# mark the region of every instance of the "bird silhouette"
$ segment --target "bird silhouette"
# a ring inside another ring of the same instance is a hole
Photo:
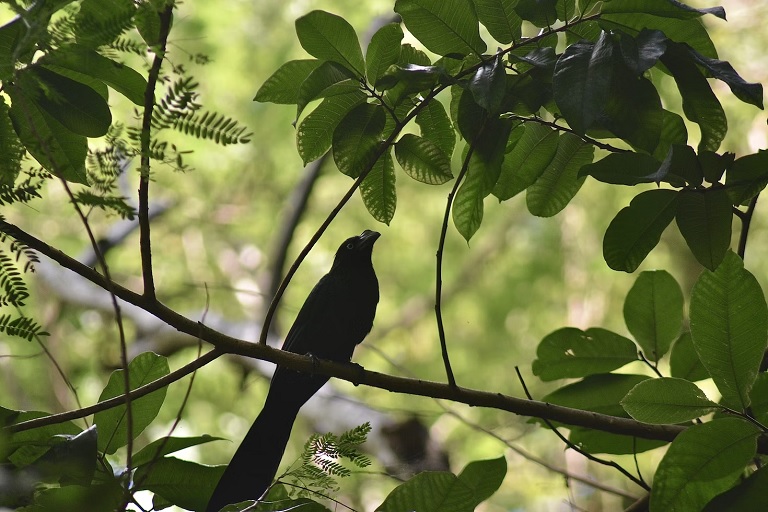
[[[350,362],[354,349],[371,330],[379,297],[378,283],[371,260],[373,245],[381,234],[366,229],[361,235],[349,238],[342,243],[337,251],[330,271],[320,279],[305,301],[285,339],[282,350],[338,362]],[[272,379],[264,406],[237,450],[209,500],[206,512],[216,512],[228,504],[260,499],[270,485],[276,473],[286,447],[294,421],[300,409],[328,380],[327,376],[298,372],[278,365]]]

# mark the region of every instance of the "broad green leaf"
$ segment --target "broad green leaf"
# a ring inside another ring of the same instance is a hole
[[[611,222],[605,234],[603,242],[603,256],[610,268],[627,272],[633,272],[658,243],[663,232],[674,218],[679,200],[678,194],[675,190],[659,189],[640,193],[631,201],[630,205],[622,209]]]
[[[754,382],[768,342],[768,308],[761,288],[754,276],[744,268],[742,260],[730,250],[716,271],[704,271],[693,288],[690,307],[691,332],[697,353],[723,396],[723,402],[730,407],[745,411],[750,403],[749,392]]]
[[[78,45],[70,45],[48,54],[39,60],[38,64],[46,66],[54,66],[97,79],[112,88],[135,104],[141,106],[144,102],[144,92],[148,84],[143,76],[132,68],[103,56],[95,51]]]
[[[512,120],[490,116],[484,124],[481,132],[474,141],[474,151],[469,163],[470,171],[474,169],[480,172],[483,179],[483,191],[484,197],[491,193],[499,178],[502,164],[513,124]]]
[[[753,417],[759,421],[764,425],[768,422],[768,373],[764,372],[758,373],[758,375],[753,386],[750,391],[751,405],[750,405]]]
[[[701,510],[710,499],[729,488],[733,484],[755,454],[757,433],[756,427],[743,420],[735,418],[724,418],[691,427],[679,435],[672,443],[657,469],[651,494],[650,512],[663,512],[675,510],[686,511]]]
[[[688,44],[702,54],[711,58],[717,58],[717,51],[707,31],[699,19],[676,19],[635,12],[631,13],[602,14],[598,22],[599,26],[604,30],[619,31],[635,36],[645,29],[650,30],[657,30],[663,33],[672,41]]]
[[[158,2],[143,2],[138,5],[136,13],[134,17],[136,28],[142,38],[147,45],[151,47],[155,47],[160,43],[161,31],[161,23],[160,12],[155,4]]]
[[[522,20],[514,9],[519,0],[474,0],[474,4],[476,9],[479,20],[488,30],[492,37],[502,44],[506,44],[518,40],[521,36],[521,32]]]
[[[474,490],[455,475],[448,472],[424,471],[394,489],[376,510],[378,512],[395,512],[412,510],[422,512],[468,512],[474,509],[477,503]]]
[[[489,498],[499,489],[506,475],[507,469],[507,464],[504,455],[495,459],[472,461],[464,468],[458,476],[459,481],[463,483],[472,489],[474,494],[475,506]]]
[[[473,96],[469,90],[462,88],[457,105],[456,119],[455,123],[458,127],[460,135],[469,143],[472,143],[480,138],[480,134],[483,130],[488,120],[488,112],[476,103]]]
[[[206,434],[193,437],[164,437],[156,440],[143,448],[131,458],[135,467],[150,463],[167,455],[184,449],[219,440],[223,440],[223,438],[215,437]]]
[[[674,145],[686,145],[689,137],[684,119],[679,115],[664,109],[662,111],[662,123],[658,145],[653,151],[652,156],[661,162],[668,156],[670,148]]]
[[[556,6],[558,0],[518,0],[515,10],[518,15],[538,27],[547,27],[552,25],[556,21],[558,16]]]
[[[730,199],[725,189],[721,188],[710,188],[702,190],[696,190],[688,189],[681,191],[676,220],[679,229],[695,257],[703,266],[714,271],[722,261],[730,245],[733,213]]]
[[[585,331],[571,327],[566,327],[548,334],[539,344],[537,350],[537,359],[532,362],[532,373],[544,381],[566,378],[577,378],[594,374],[610,372],[638,359],[636,346],[631,340],[610,331],[599,328],[590,328]]]
[[[668,272],[662,270],[641,272],[626,297],[623,310],[625,322],[630,332],[641,347],[646,357],[652,361],[658,361],[668,350],[672,342],[680,332],[683,320],[683,295],[680,286]]]
[[[102,512],[111,512],[120,508],[124,501],[124,490],[115,479],[111,479],[104,483],[95,483],[89,486],[75,485],[66,485],[59,487],[50,487],[41,489],[35,493],[34,505],[20,509],[46,511],[68,512],[75,511]]]
[[[319,59],[338,63],[359,77],[365,77],[365,68],[362,51],[359,42],[358,37],[353,28],[344,18],[321,10],[315,10],[297,19],[295,23],[297,35],[301,46],[311,55]]]
[[[455,146],[455,133],[453,127],[442,103],[436,100],[431,100],[416,116],[415,121],[421,131],[421,136],[435,144],[450,159]]]
[[[88,147],[86,137],[71,132],[44,110],[40,106],[30,94],[34,94],[35,84],[25,87],[24,83],[30,83],[22,78],[19,86],[8,84],[4,85],[4,90],[10,95],[12,102],[10,117],[14,128],[20,140],[28,151],[41,165],[54,174],[70,182],[88,184],[84,164]]]
[[[94,424],[98,427],[99,437],[98,442],[99,450],[109,454],[114,454],[117,449],[127,444],[127,413],[125,405],[98,412],[94,416]],[[147,352],[139,355],[128,364],[128,373],[130,384],[130,389],[134,390],[167,375],[170,371],[167,359],[154,353]],[[131,407],[133,422],[132,434],[135,439],[156,417],[165,398],[167,387],[162,387],[156,391],[131,401]],[[99,402],[125,394],[124,370],[117,370],[111,374],[107,385],[102,392],[99,398]]]
[[[364,169],[373,164],[374,153],[379,146],[381,136],[385,123],[385,114],[383,106],[364,103],[355,107],[345,116],[334,130],[332,143],[334,160],[339,170],[344,174],[356,179]]]
[[[484,214],[484,198],[488,195],[486,178],[483,174],[484,166],[480,165],[472,165],[472,160],[477,158],[474,153],[470,158],[470,164],[464,181],[458,190],[452,204],[452,215],[455,226],[464,239],[468,242],[480,227]]]
[[[390,66],[397,63],[400,56],[401,44],[403,36],[403,32],[399,23],[390,23],[378,29],[372,37],[366,51],[366,64],[368,81],[375,86],[376,86],[379,79]]]
[[[567,122],[576,132],[582,134],[595,123],[602,110],[610,89],[613,65],[613,42],[608,34],[603,31],[597,43],[581,41],[568,46],[556,63],[553,78],[554,99]]]
[[[727,131],[727,120],[721,104],[712,91],[706,79],[695,63],[687,50],[681,45],[670,42],[666,53],[661,59],[662,62],[672,74],[678,88],[683,101],[683,109],[687,118],[699,125],[701,132],[701,139],[698,147],[699,151],[707,150],[716,151],[724,138]]]
[[[78,135],[89,137],[99,137],[106,134],[112,121],[111,111],[103,97],[93,89],[81,83],[47,69],[39,67],[33,67],[26,70],[37,82],[36,101],[39,107],[69,130]]]
[[[394,163],[390,152],[386,152],[378,159],[369,173],[360,185],[360,191],[363,202],[371,215],[378,221],[388,225],[393,217],[396,209],[397,199],[396,195]]]
[[[365,101],[366,97],[362,91],[357,91],[352,93],[330,97],[325,99],[309,114],[302,120],[297,129],[296,140],[298,152],[305,165],[323,156],[332,145],[333,132],[344,117],[354,108]]]
[[[278,104],[296,104],[298,100],[299,91],[306,78],[324,62],[314,59],[303,59],[301,60],[292,60],[285,63],[272,74],[262,85],[257,92],[254,101],[263,102],[270,102]]]
[[[676,0],[612,0],[607,2],[602,6],[601,11],[604,14],[610,14],[623,13],[632,14],[643,13],[657,16],[684,19],[697,18],[705,14],[711,14],[721,19],[725,20],[725,10],[721,7],[717,7],[698,9],[682,3]]]
[[[582,380],[562,387],[544,397],[542,401],[618,417],[629,418],[629,416],[620,404],[621,399],[637,384],[649,378],[642,375],[608,373],[588,376]],[[579,427],[566,426],[570,431],[569,439],[590,453],[602,453],[625,454],[640,453],[664,445],[662,441],[651,441]]]
[[[305,107],[312,101],[316,99],[338,95],[349,94],[359,90],[359,81],[344,67],[334,62],[324,62],[310,73],[301,85],[296,100],[297,108],[296,117],[297,121]]]
[[[512,151],[505,155],[502,165],[500,176],[493,191],[494,195],[501,201],[509,199],[530,186],[538,179],[552,161],[558,149],[559,136],[558,132],[544,125],[535,123],[526,123],[522,135]]]
[[[481,55],[486,51],[487,46],[480,36],[478,19],[472,0],[396,0],[394,10],[401,16],[406,27],[427,49],[439,55],[457,54],[464,55],[471,53]]]
[[[768,510],[768,495],[765,491],[768,486],[768,467],[763,466],[728,491],[717,496],[711,501],[707,505],[702,512],[740,512],[749,511]]]
[[[222,466],[208,466],[171,457],[164,457],[136,469],[133,479],[136,484],[135,490],[149,490],[165,499],[170,503],[187,510],[205,510],[207,503],[210,498],[217,483],[226,468]]]
[[[536,181],[527,188],[526,203],[529,211],[534,215],[542,217],[549,217],[558,213],[566,206],[579,190],[585,179],[577,175],[581,167],[592,162],[595,147],[586,143],[574,134],[566,133],[559,137],[557,150],[554,157]]]
[[[447,182],[453,178],[450,165],[450,161],[445,153],[434,143],[429,139],[411,134],[404,134],[395,145],[395,155],[399,164],[408,175],[414,179],[423,183],[437,185]]]
[[[468,88],[473,95],[476,103],[492,114],[498,113],[506,92],[506,76],[505,68],[502,62],[502,57],[499,53],[495,59],[479,67],[469,82]]]
[[[734,205],[746,204],[756,195],[762,191],[768,183],[768,151],[759,149],[758,153],[747,155],[737,159],[733,163],[727,170],[726,175],[726,185],[729,196]]]
[[[687,380],[676,378],[657,378],[647,380],[638,384],[622,399],[621,404],[632,418],[645,423],[660,424],[682,423],[698,418],[718,409],[718,404],[709,400],[700,388]]]
[[[579,172],[579,176],[590,176],[599,181],[611,184],[633,186],[640,183],[646,183],[654,181],[649,176],[656,172],[660,164],[656,159],[647,154],[631,152],[623,152],[619,153],[611,153],[604,158],[596,162],[583,166]]]
[[[706,369],[701,362],[698,355],[695,350],[690,332],[683,332],[672,347],[670,355],[670,373],[672,377],[681,378],[690,381],[697,381],[706,379],[710,377]]]
[[[761,109],[763,108],[763,88],[761,84],[757,83],[748,83],[736,72],[729,62],[705,57],[689,47],[688,49],[695,61],[706,69],[713,77],[722,81],[728,85],[735,96],[746,103],[754,105]]]

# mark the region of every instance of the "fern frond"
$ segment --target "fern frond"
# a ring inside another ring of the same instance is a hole
[[[9,113],[9,107],[4,98],[0,95],[0,155],[3,155],[0,159],[0,184],[7,185],[12,185],[19,173],[21,168],[21,161],[25,151],[12,125]]]
[[[18,268],[15,260],[11,256],[1,249],[0,250],[0,306],[12,305],[18,307],[24,306],[24,302],[29,296],[29,291],[22,277],[22,271]]]
[[[176,81],[168,88],[164,97],[155,105],[152,118],[152,126],[157,129],[170,128],[176,119],[192,115],[202,106],[197,102],[198,94],[195,90],[199,85],[190,77],[183,77]]]
[[[224,146],[237,143],[241,144],[249,142],[252,135],[250,132],[246,133],[247,128],[240,125],[237,121],[214,112],[203,112],[202,115],[198,114],[187,115],[172,120],[171,126],[184,134],[195,136],[197,138],[212,140]]]
[[[49,335],[50,334],[42,330],[42,327],[29,317],[22,316],[14,317],[10,315],[0,315],[0,331],[11,336],[16,336],[31,341],[36,337]]]
[[[125,198],[111,195],[100,195],[94,194],[88,191],[81,191],[75,194],[75,201],[79,204],[101,209],[108,212],[115,213],[125,219],[133,220],[136,214],[135,208],[127,204]]]
[[[78,43],[93,47],[97,47],[109,44],[134,25],[133,18],[135,11],[135,5],[131,2],[124,2],[121,6],[116,2],[92,2],[81,4],[80,10],[75,17],[74,30]]]
[[[147,45],[140,41],[124,36],[120,36],[108,45],[104,51],[105,56],[111,57],[111,50],[117,53],[125,53],[134,54],[140,56],[146,56],[147,52]]]

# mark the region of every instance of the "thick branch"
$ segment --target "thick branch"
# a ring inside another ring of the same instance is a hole
[[[231,353],[269,361],[299,371],[318,373],[331,376],[357,384],[362,384],[398,393],[443,399],[475,406],[493,408],[524,416],[544,418],[566,424],[637,437],[670,441],[687,428],[679,425],[651,425],[632,420],[535,401],[512,397],[501,394],[456,387],[440,383],[393,376],[364,370],[356,366],[322,361],[272,348],[263,343],[252,343],[227,336],[204,325],[187,318],[164,305],[125,288],[112,282],[111,287],[116,296],[147,311],[176,329],[214,345],[220,353]],[[110,285],[101,274],[13,225],[2,220],[0,230],[105,289]]]

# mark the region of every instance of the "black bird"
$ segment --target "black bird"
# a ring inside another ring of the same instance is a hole
[[[381,236],[378,232],[367,230],[360,235],[346,239],[338,249],[331,269],[318,283],[309,294],[287,336],[281,349],[300,354],[310,354],[316,358],[340,362],[349,362],[355,346],[360,343],[372,328],[379,296],[378,282],[371,261],[373,243]],[[328,381],[329,377],[298,372],[278,366],[272,378],[265,404],[221,478],[210,499],[206,511],[216,512],[228,504],[260,499],[274,478],[289,438],[292,426],[300,408]]]

